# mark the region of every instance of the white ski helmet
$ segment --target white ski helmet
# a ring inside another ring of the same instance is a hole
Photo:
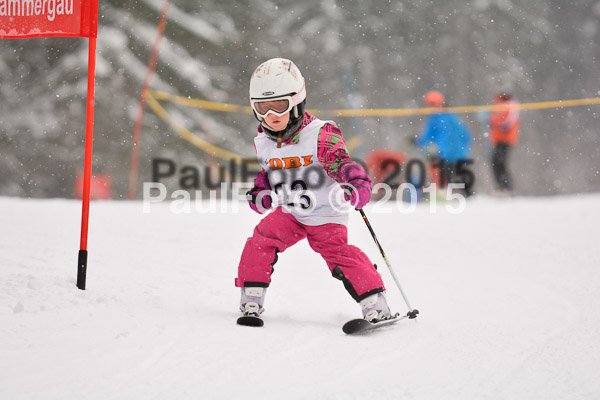
[[[249,94],[251,105],[255,116],[262,124],[264,130],[268,137],[276,141],[281,134],[281,139],[285,140],[292,136],[299,128],[303,120],[306,96],[305,81],[300,71],[292,61],[284,58],[273,58],[259,65],[253,73],[250,81]],[[290,119],[287,126],[281,131],[276,132],[271,130],[264,121],[265,117],[270,113],[280,116],[290,112]]]

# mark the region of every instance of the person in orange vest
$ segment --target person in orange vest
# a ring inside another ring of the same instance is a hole
[[[490,140],[493,147],[492,160],[492,168],[497,187],[502,192],[509,192],[513,190],[513,182],[507,166],[508,158],[511,148],[518,144],[520,119],[519,112],[518,103],[510,93],[502,92],[494,97],[494,105],[506,105],[508,107],[496,110],[490,114],[489,122],[490,128]]]

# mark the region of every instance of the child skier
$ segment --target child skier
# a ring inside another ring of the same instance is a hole
[[[259,122],[258,133],[254,140],[257,157],[263,169],[255,177],[253,188],[248,192],[248,201],[253,210],[262,214],[279,200],[280,204],[256,226],[252,236],[247,241],[240,260],[235,286],[242,288],[240,308],[245,316],[258,316],[263,312],[264,298],[278,254],[306,237],[311,248],[322,256],[333,276],[342,281],[347,291],[361,306],[364,318],[372,322],[389,319],[391,314],[387,304],[382,279],[366,255],[358,248],[348,244],[346,223],[348,216],[348,206],[335,201],[343,198],[359,209],[369,202],[371,195],[371,180],[362,167],[351,160],[346,150],[341,132],[333,121],[323,121],[305,112],[306,94],[304,78],[293,62],[282,58],[273,58],[261,64],[254,72],[250,81],[250,102],[255,116]],[[343,190],[342,186],[353,188],[351,192]]]

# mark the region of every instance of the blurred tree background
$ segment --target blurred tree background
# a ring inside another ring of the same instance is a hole
[[[307,79],[308,108],[325,109],[364,108],[420,108],[423,94],[432,89],[442,90],[451,106],[489,104],[497,91],[510,90],[522,103],[600,96],[597,60],[600,53],[600,1],[516,0],[380,1],[376,2],[320,0],[290,1],[253,0],[245,2],[175,0],[171,6],[152,88],[191,98],[247,105],[249,77],[256,66],[266,59],[277,56],[293,59]],[[76,175],[83,167],[87,49],[85,39],[53,38],[0,41],[0,195],[35,197],[71,197]],[[94,172],[112,175],[114,198],[126,198],[135,117],[163,0],[105,0],[100,3],[95,119]],[[600,157],[599,106],[522,111],[521,143],[511,156],[517,194],[538,195],[600,191]],[[251,115],[209,111],[162,103],[176,121],[203,139],[244,156],[254,157],[252,142],[257,124]],[[158,157],[171,158],[179,168],[189,164],[200,168],[219,161],[185,141],[149,109],[145,113],[140,151],[139,195],[142,183],[151,179],[151,160]],[[335,118],[347,138],[359,137],[361,144],[352,153],[360,159],[377,147],[405,151],[417,158],[419,153],[407,146],[406,138],[420,133],[423,117],[391,117]],[[484,193],[492,188],[485,123],[479,114],[463,114],[474,135],[476,190]]]

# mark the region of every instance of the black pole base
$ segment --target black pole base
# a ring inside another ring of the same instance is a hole
[[[408,312],[407,315],[409,319],[415,319],[419,313],[420,312],[416,309],[412,309],[414,310]]]
[[[77,288],[82,289],[80,290],[85,290],[86,285],[87,265],[87,257],[88,253],[87,250],[79,250],[78,257],[77,281]]]

